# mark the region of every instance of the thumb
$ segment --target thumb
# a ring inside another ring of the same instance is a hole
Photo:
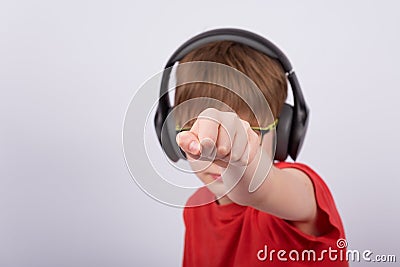
[[[189,131],[184,131],[186,132],[180,132],[176,137],[176,141],[180,148],[186,153],[188,153],[196,156],[200,155],[200,143],[197,136],[193,133]]]

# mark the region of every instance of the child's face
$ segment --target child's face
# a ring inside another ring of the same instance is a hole
[[[211,162],[199,161],[194,159],[189,156],[187,156],[189,164],[199,178],[217,198],[223,197],[226,193],[226,189],[223,183],[222,179],[222,175],[225,169],[222,162],[218,162],[218,164],[215,162]]]
[[[218,199],[225,196],[227,198],[226,194],[228,189],[225,186],[222,179],[222,175],[226,168],[229,163],[219,160],[212,162],[200,161],[190,157],[188,154],[187,156],[188,161],[192,169],[200,180],[204,183],[207,187],[216,197]],[[256,131],[259,137],[261,142],[261,134]],[[262,142],[262,143],[264,147],[264,142]]]

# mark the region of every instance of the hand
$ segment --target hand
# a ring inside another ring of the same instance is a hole
[[[189,131],[182,132],[177,135],[176,140],[178,144],[181,148],[189,157],[209,161],[213,161],[220,160],[229,164],[245,166],[252,162],[260,147],[260,143],[259,136],[251,128],[248,122],[240,119],[237,114],[230,112],[223,112],[212,108],[208,108],[201,113]]]

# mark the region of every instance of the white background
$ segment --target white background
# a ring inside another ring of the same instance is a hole
[[[397,67],[400,60],[399,5],[396,1],[143,1],[17,1],[0,2],[0,267],[41,266],[179,266],[181,262],[184,232],[181,209],[166,206],[145,195],[133,181],[125,165],[122,149],[122,129],[124,114],[133,94],[146,79],[160,71],[171,53],[188,38],[203,31],[219,27],[238,27],[256,32],[270,39],[286,52],[295,67],[312,113],[308,135],[299,160],[308,164],[320,173],[330,187],[343,220],[350,249],[370,249],[376,254],[396,254],[399,262],[399,177],[398,162],[400,149],[398,100],[400,80]],[[365,266],[364,262],[352,266]]]

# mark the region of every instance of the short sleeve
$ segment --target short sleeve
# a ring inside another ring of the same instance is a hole
[[[320,223],[327,224],[323,227],[330,230],[320,236],[315,236],[307,234],[303,232],[289,222],[275,216],[266,214],[258,214],[260,231],[262,231],[262,225],[271,225],[277,235],[276,240],[282,240],[282,236],[287,236],[287,242],[302,244],[316,242],[328,245],[336,245],[337,240],[345,237],[343,225],[335,204],[334,200],[328,187],[319,175],[309,167],[300,163],[291,163],[281,162],[276,164],[276,167],[281,168],[294,168],[304,172],[309,177],[313,184],[319,215],[323,217]]]

